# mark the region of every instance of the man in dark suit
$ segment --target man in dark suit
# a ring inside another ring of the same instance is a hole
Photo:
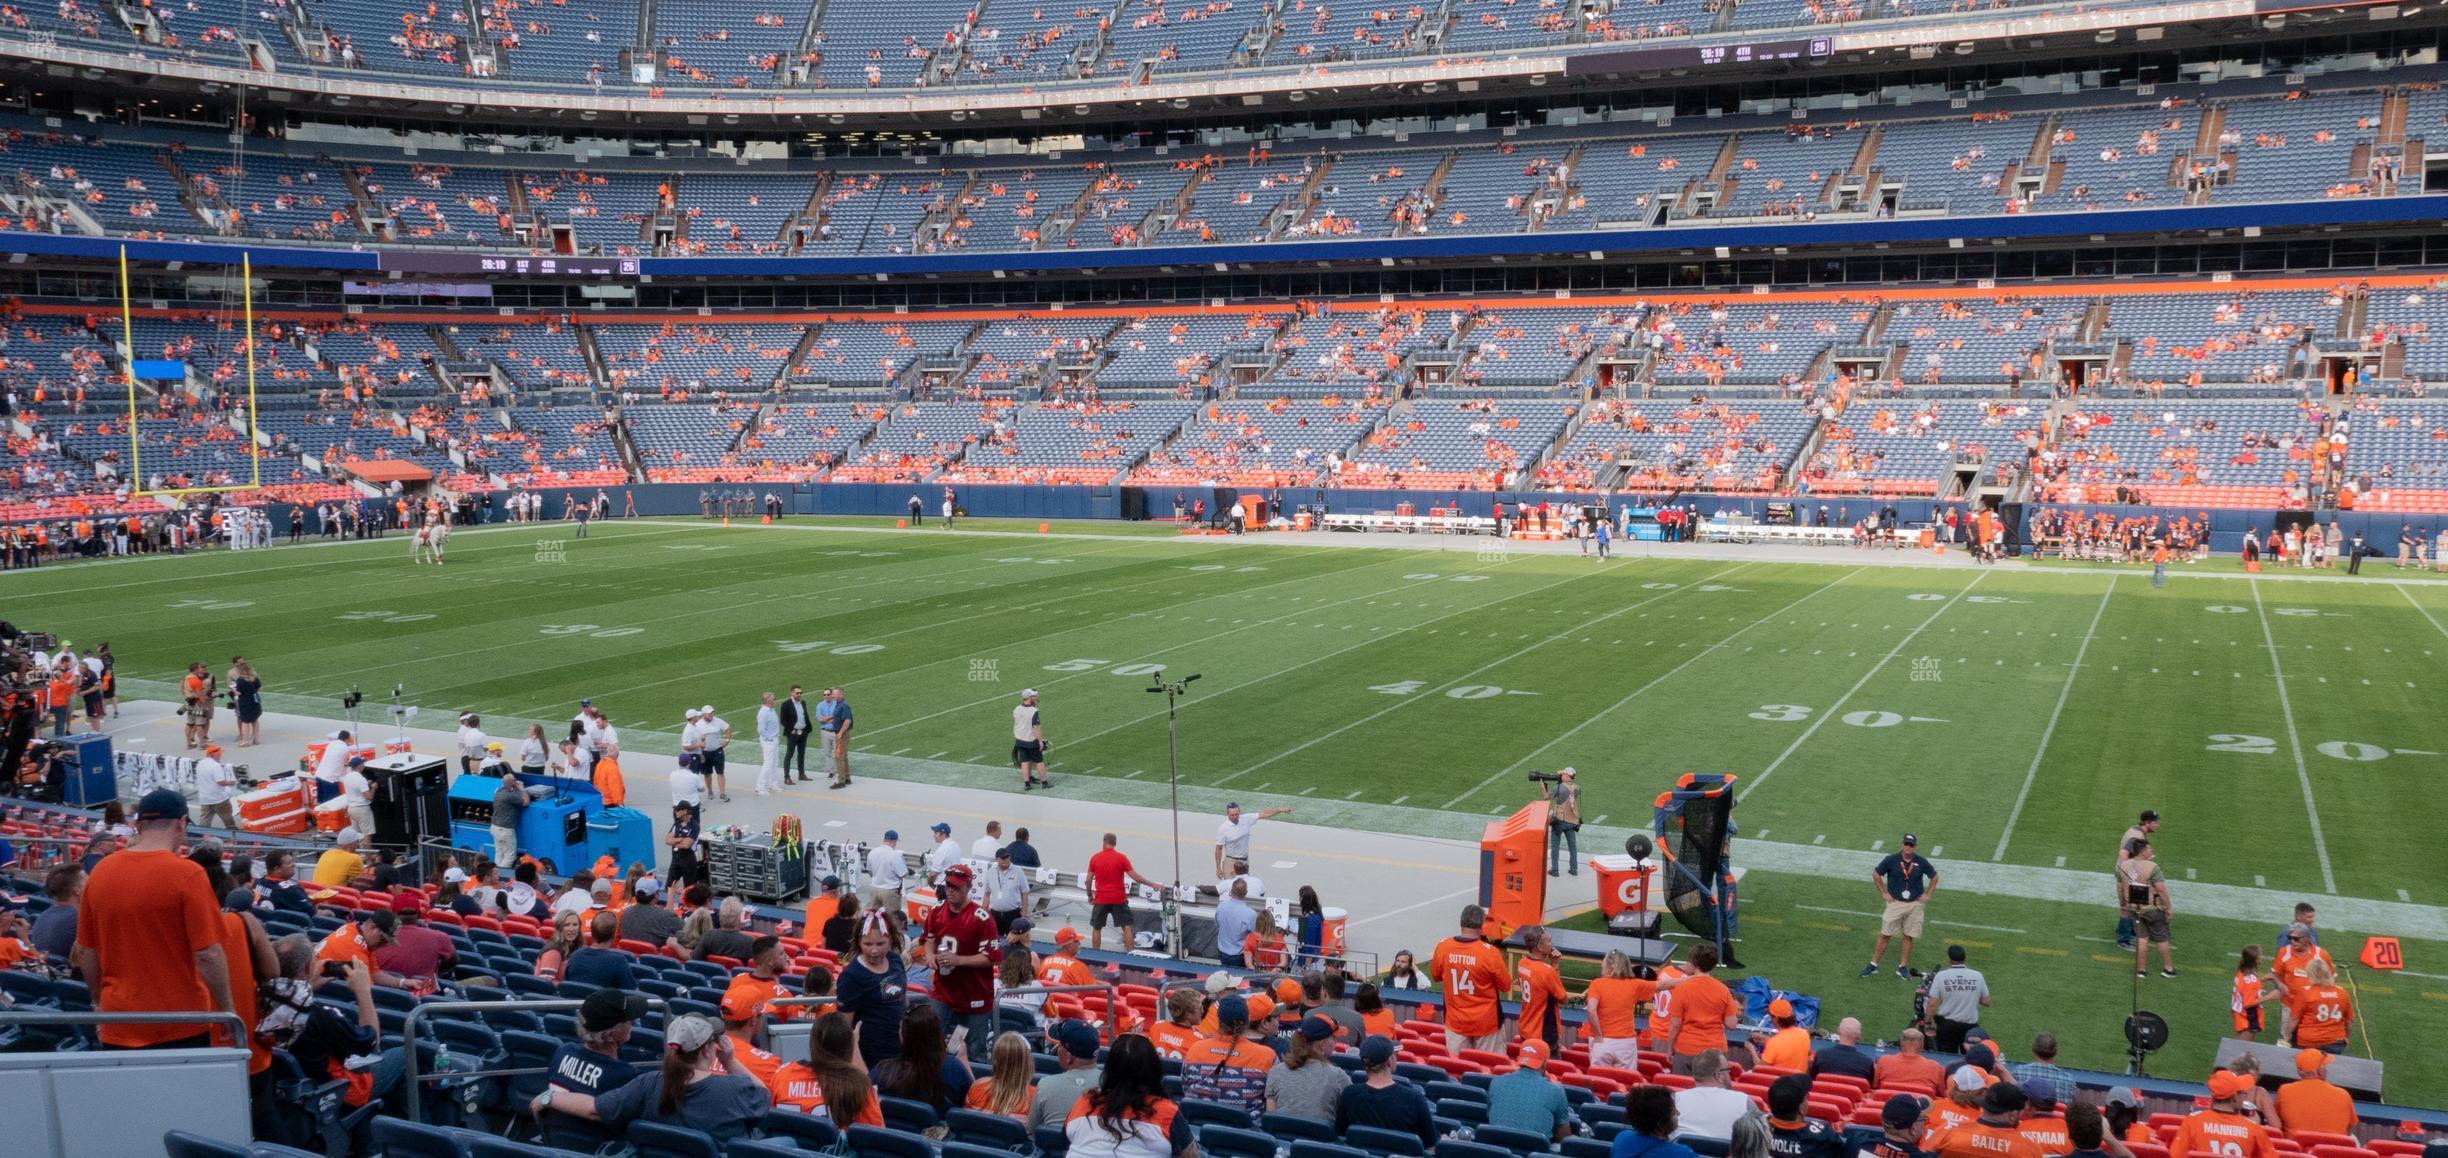
[[[794,684],[787,699],[778,707],[786,746],[782,764],[785,785],[809,779],[805,766],[806,745],[815,723],[812,709],[803,699],[803,687]]]

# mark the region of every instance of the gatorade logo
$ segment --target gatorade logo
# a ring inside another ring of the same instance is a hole
[[[1617,883],[1617,899],[1626,906],[1638,903],[1640,899],[1642,880],[1639,876],[1626,876]]]

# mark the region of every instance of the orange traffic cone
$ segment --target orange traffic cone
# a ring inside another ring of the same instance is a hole
[[[773,520],[771,515],[766,515],[761,517],[761,525],[771,525]]]
[[[1050,524],[1045,522],[1041,522],[1038,529],[1041,534],[1045,534],[1050,532]]]
[[[904,518],[896,518],[896,528],[904,529],[908,527],[908,520]]]

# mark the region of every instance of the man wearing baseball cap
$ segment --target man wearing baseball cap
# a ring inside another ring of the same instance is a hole
[[[731,802],[727,790],[727,747],[733,737],[733,727],[717,715],[712,705],[705,705],[698,710],[700,742],[700,767],[712,792],[723,802]]]
[[[548,1084],[557,1090],[597,1096],[625,1084],[639,1073],[637,1068],[619,1057],[621,1048],[630,1038],[635,1022],[650,1011],[648,998],[637,992],[606,989],[587,994],[578,1013],[578,1041],[562,1043],[549,1063]],[[592,1154],[616,1136],[592,1121],[553,1111],[538,1115],[548,1143],[559,1149]]]
[[[1086,1022],[1066,1018],[1049,1027],[1045,1035],[1049,1050],[1061,1066],[1060,1071],[1038,1079],[1027,1120],[1032,1137],[1040,1127],[1062,1125],[1081,1096],[1102,1084],[1102,1069],[1097,1059],[1100,1043],[1097,1030]]]
[[[1053,782],[1046,776],[1045,759],[1046,744],[1038,704],[1038,691],[1032,687],[1021,692],[1020,704],[1013,709],[1013,757],[1016,766],[1022,774],[1024,792],[1040,787],[1051,788]]]
[[[1423,1147],[1434,1147],[1440,1135],[1428,1102],[1419,1085],[1398,1081],[1393,1071],[1397,1050],[1391,1038],[1372,1035],[1362,1041],[1358,1053],[1365,1070],[1365,1079],[1348,1087],[1339,1100],[1334,1125],[1339,1134],[1348,1132],[1352,1126],[1366,1126],[1411,1134],[1419,1138]]]
[[[1922,974],[1909,965],[1913,945],[1923,929],[1927,899],[1937,886],[1940,875],[1933,864],[1918,856],[1916,835],[1904,833],[1898,851],[1883,858],[1874,868],[1872,876],[1883,902],[1882,920],[1872,956],[1859,975],[1866,978],[1875,975],[1891,938],[1901,937],[1902,943],[1896,974],[1903,979],[1918,979]]]
[[[358,850],[363,842],[363,832],[353,825],[341,828],[335,837],[335,846],[318,856],[311,879],[319,889],[328,889],[347,885],[364,872],[364,861]]]
[[[932,947],[931,963],[935,971],[931,995],[948,1033],[967,1028],[966,1046],[973,1061],[985,1061],[992,1040],[996,967],[1002,958],[1001,938],[988,912],[971,898],[972,872],[965,864],[954,863],[944,872],[940,903],[929,913],[923,927],[925,942]]]
[[[1775,1078],[1765,1098],[1768,1113],[1769,1151],[1778,1158],[1850,1158],[1851,1147],[1845,1144],[1837,1131],[1808,1117],[1808,1098],[1813,1079],[1804,1074],[1792,1073]]]
[[[141,799],[133,818],[138,833],[126,849],[107,857],[94,867],[85,887],[71,959],[81,977],[92,987],[96,1008],[102,1012],[234,1011],[219,908],[202,868],[177,853],[186,833],[186,800],[176,791],[158,788]],[[105,1024],[96,1031],[106,1049],[197,1048],[209,1041],[209,1028],[200,1024]]]
[[[2240,1100],[2255,1083],[2250,1077],[2221,1068],[2212,1072],[2207,1082],[2212,1106],[2187,1116],[2167,1148],[2171,1156],[2208,1152],[2231,1158],[2274,1158],[2276,1151],[2264,1126],[2240,1113]]]
[[[775,1106],[803,1113],[816,1113],[823,1110],[824,1100],[817,1076],[805,1063],[789,1062],[757,1044],[766,1034],[770,996],[758,988],[742,988],[736,980],[720,1002],[720,1012],[738,1070],[766,1086]],[[875,1114],[880,1125],[880,1107]]]
[[[1767,1012],[1771,1022],[1777,1028],[1757,1045],[1760,1064],[1798,1071],[1807,1069],[1812,1057],[1811,1032],[1800,1026],[1791,1002],[1783,998],[1775,998],[1768,1004]]]
[[[375,951],[374,962],[379,969],[403,977],[409,991],[423,997],[440,991],[442,979],[455,976],[457,957],[455,944],[448,936],[424,924],[423,919],[428,906],[424,894],[414,890],[402,890],[392,901],[396,925],[388,943]]]
[[[208,743],[204,749],[204,755],[195,765],[199,825],[211,825],[217,817],[222,826],[234,830],[239,828],[232,801],[238,790],[238,782],[234,773],[222,761],[223,747],[216,743]]]
[[[2021,1134],[2021,1117],[2027,1101],[2021,1090],[2010,1082],[1992,1083],[1981,1096],[1979,1114],[1975,1120],[1948,1128],[1929,1140],[1928,1148],[1940,1158],[2046,1158],[2039,1146]],[[2180,1153],[2171,1146],[2171,1153]],[[2256,1158],[2270,1158],[2265,1154]]]
[[[1910,1093],[1899,1093],[1889,1097],[1881,1108],[1880,1121],[1882,1136],[1878,1143],[1862,1151],[1869,1158],[1928,1158],[1927,1152],[1921,1149],[1922,1127],[1929,1100]]]
[[[1229,992],[1214,1003],[1217,1034],[1193,1042],[1182,1059],[1185,1096],[1242,1107],[1254,1115],[1264,1110],[1266,1081],[1278,1057],[1273,1050],[1246,1037],[1254,1016],[1251,1000]]]
[[[922,863],[927,877],[931,883],[940,884],[948,869],[962,861],[962,849],[952,838],[952,830],[948,822],[939,821],[929,826],[934,842],[922,856]]]
[[[1559,1141],[1571,1133],[1573,1114],[1563,1089],[1545,1075],[1551,1051],[1547,1043],[1534,1037],[1521,1042],[1517,1068],[1496,1077],[1488,1087],[1488,1125],[1526,1132]]]
[[[2304,1049],[2296,1054],[2297,1080],[2280,1087],[2275,1095],[2279,1116],[2291,1137],[2310,1132],[2334,1134],[2350,1134],[2358,1118],[2352,1095],[2326,1080],[2326,1069],[2331,1055],[2316,1049]]]

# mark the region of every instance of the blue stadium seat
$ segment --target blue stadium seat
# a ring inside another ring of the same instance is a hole
[[[374,1140],[388,1158],[468,1158],[465,1146],[447,1129],[419,1124],[398,1118],[380,1117],[373,1120],[372,1133]]]
[[[275,1143],[258,1142],[251,1145],[247,1151],[251,1158],[326,1158],[324,1154]]]
[[[1430,1081],[1422,1084],[1422,1093],[1433,1103],[1449,1099],[1472,1101],[1484,1106],[1487,1101],[1487,1090],[1450,1081]]]
[[[1611,1158],[1612,1144],[1591,1138],[1567,1137],[1558,1144],[1560,1153],[1567,1158]]]
[[[635,1148],[637,1158],[723,1158],[723,1148],[709,1135],[701,1131],[640,1120],[627,1127],[626,1138]]]
[[[950,1140],[939,1143],[940,1158],[1011,1158],[1012,1151],[982,1146]]]
[[[1331,1143],[1337,1140],[1337,1135],[1331,1124],[1274,1112],[1261,1115],[1259,1128],[1278,1139],[1287,1141],[1306,1140]]]
[[[507,1057],[504,1068],[546,1070],[562,1044],[559,1040],[541,1034],[515,1030],[504,1030],[500,1035]],[[507,1087],[502,1096],[504,1105],[522,1106],[542,1091],[549,1081],[549,1072],[512,1075],[506,1079]]]
[[[1278,1147],[1274,1137],[1256,1131],[1219,1126],[1209,1126],[1197,1130],[1198,1147],[1203,1154],[1220,1156],[1218,1158],[1275,1158]]]
[[[1343,1141],[1347,1145],[1365,1150],[1372,1154],[1396,1156],[1400,1158],[1417,1158],[1425,1152],[1419,1138],[1413,1134],[1373,1127],[1354,1125],[1347,1130]]]
[[[1068,1151],[1068,1136],[1061,1127],[1050,1125],[1038,1128],[1035,1132],[1033,1140],[1039,1154],[1044,1158],[1061,1158]]]
[[[1488,1126],[1474,1129],[1474,1140],[1520,1153],[1543,1153],[1551,1150],[1550,1139],[1529,1132],[1501,1127]]]
[[[1485,1124],[1487,1120],[1488,1108],[1484,1102],[1450,1098],[1443,1098],[1434,1103],[1434,1116],[1453,1120],[1474,1127]]]
[[[829,1117],[784,1109],[769,1110],[758,1125],[765,1136],[787,1138],[796,1142],[803,1150],[816,1151],[831,1150],[839,1139],[839,1132]]]
[[[503,984],[512,994],[545,998],[555,998],[561,995],[557,986],[551,981],[528,974],[509,973],[502,976]]]
[[[1513,1158],[1512,1152],[1497,1147],[1475,1142],[1448,1138],[1440,1141],[1434,1149],[1434,1158]]]
[[[725,1149],[726,1158],[807,1158],[807,1152],[785,1142],[744,1139],[734,1139]]]
[[[940,1119],[931,1106],[909,1099],[878,1095],[877,1100],[882,1115],[889,1129],[917,1134],[940,1125]]]
[[[846,1133],[849,1146],[861,1158],[935,1158],[933,1147],[923,1135],[854,1124]]]
[[[167,1158],[249,1158],[250,1153],[247,1145],[229,1143],[180,1130],[172,1130],[165,1134],[163,1141]]]
[[[469,1158],[562,1158],[570,1152],[546,1146],[516,1142],[488,1135],[479,1134],[467,1139]]]
[[[1031,1149],[1029,1132],[1025,1123],[1006,1116],[961,1108],[950,1109],[943,1119],[950,1140],[990,1150],[1024,1154]]]
[[[1621,1123],[1626,1119],[1621,1106],[1613,1104],[1594,1101],[1573,1106],[1574,1114],[1583,1121],[1594,1124],[1602,1122]]]
[[[1369,1158],[1368,1152],[1356,1148],[1304,1140],[1292,1142],[1286,1158]]]
[[[1217,1125],[1239,1129],[1250,1129],[1254,1124],[1251,1114],[1238,1106],[1198,1099],[1182,1099],[1177,1104],[1177,1114],[1194,1127]]]

